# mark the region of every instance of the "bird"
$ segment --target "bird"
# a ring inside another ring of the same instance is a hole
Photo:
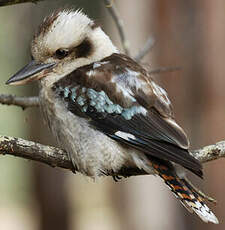
[[[35,81],[39,83],[40,88],[39,92],[40,106],[44,119],[61,148],[65,149],[74,167],[74,172],[79,172],[94,179],[109,175],[117,175],[121,172],[131,169],[148,174],[155,174],[161,178],[181,203],[192,213],[197,214],[204,222],[219,223],[217,218],[205,203],[205,199],[186,178],[185,174],[188,170],[202,179],[203,175],[202,164],[189,153],[189,141],[184,131],[175,121],[172,105],[165,90],[154,82],[148,71],[130,57],[122,53],[112,42],[108,35],[91,19],[82,10],[70,9],[61,9],[55,11],[44,19],[35,33],[31,42],[31,62],[13,75],[6,83],[10,85],[20,85]]]

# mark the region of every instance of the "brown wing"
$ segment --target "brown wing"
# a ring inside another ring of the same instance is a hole
[[[202,176],[201,166],[199,162],[188,153],[187,149],[189,144],[186,135],[173,119],[172,107],[165,91],[152,81],[145,70],[139,65],[127,56],[119,54],[113,54],[113,55],[93,64],[78,69],[55,84],[55,90],[60,87],[67,90],[66,97],[68,104],[68,109],[76,115],[82,115],[91,118],[90,122],[93,126],[112,138],[116,140],[127,144],[157,158],[172,161],[181,165],[187,168],[196,174]],[[75,86],[79,88],[76,92],[76,99],[73,94]],[[77,98],[82,98],[83,102],[79,103]],[[60,95],[65,99],[65,94]]]

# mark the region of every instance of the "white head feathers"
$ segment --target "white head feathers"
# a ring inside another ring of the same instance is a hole
[[[81,12],[81,10],[73,11],[66,11],[64,10],[59,13],[57,18],[56,19],[52,24],[49,29],[48,36],[45,37],[45,42],[50,45],[55,45],[53,46],[58,47],[60,46],[66,48],[68,48],[74,45],[74,41],[78,42],[83,40],[84,38],[91,28],[93,21],[89,19],[86,15]],[[76,39],[74,39],[74,36],[76,36]]]
[[[34,40],[35,44],[39,44],[43,47],[48,47],[49,50],[54,51],[59,48],[68,48],[76,45],[84,39],[91,29],[91,26],[95,23],[90,19],[80,10],[73,11],[71,10],[63,10],[61,11],[57,11],[52,14],[46,18],[40,26],[35,36]]]
[[[87,38],[93,49],[92,56],[88,57],[93,60],[91,61],[108,56],[115,52],[118,52],[116,48],[112,43],[109,37],[103,32],[101,28],[96,26],[94,22],[80,10],[73,10],[63,9],[55,12],[51,15],[44,19],[38,30],[35,35],[31,45],[31,51],[34,57],[35,58],[40,61],[45,61],[47,57],[49,57],[54,54],[56,50],[61,49],[68,49],[73,48],[79,45]]]

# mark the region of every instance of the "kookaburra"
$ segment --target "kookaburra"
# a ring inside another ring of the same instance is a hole
[[[219,223],[217,218],[205,204],[203,198],[184,178],[185,168],[202,178],[202,165],[188,152],[189,142],[182,128],[175,122],[171,104],[166,92],[152,80],[147,71],[131,58],[119,52],[110,39],[99,26],[98,26],[80,10],[60,10],[45,18],[33,38],[31,45],[31,62],[9,79],[6,84],[15,85],[25,84],[37,79],[40,84],[40,104],[45,119],[50,129],[58,142],[60,147],[66,150],[74,166],[74,170],[93,178],[108,175],[116,174],[122,170],[133,168],[150,174],[154,173],[161,177],[175,195],[188,210],[195,213],[205,222]]]

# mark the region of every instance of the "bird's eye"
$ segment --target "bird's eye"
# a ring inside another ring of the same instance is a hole
[[[61,59],[65,58],[69,53],[69,51],[65,49],[59,49],[57,50],[56,50],[55,54],[56,58]]]

